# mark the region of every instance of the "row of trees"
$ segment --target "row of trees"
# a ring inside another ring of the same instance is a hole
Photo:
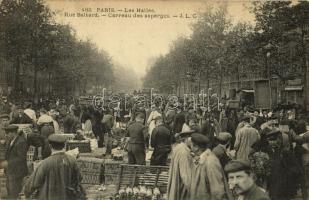
[[[248,78],[254,74],[265,78],[278,77],[280,81],[284,82],[288,79],[295,77],[305,77],[307,59],[309,16],[309,2],[302,1],[296,4],[286,1],[256,1],[248,8],[255,16],[255,24],[243,23],[232,24],[232,19],[228,16],[227,5],[223,3],[219,6],[214,7],[210,6],[201,15],[198,22],[192,26],[193,32],[190,38],[180,38],[173,43],[168,54],[157,59],[148,71],[144,79],[144,86],[158,88],[162,91],[169,92],[175,91],[185,81],[194,81],[199,83],[204,82],[209,89],[210,83],[218,83],[220,91],[222,82],[235,80],[238,84],[242,80]],[[221,95],[221,91],[217,92]]]
[[[6,67],[8,72],[14,75],[11,81],[13,82],[13,92],[20,92],[26,87],[22,84],[28,83],[32,89],[33,87],[35,96],[38,96],[38,88],[43,82],[51,94],[53,88],[63,89],[64,93],[68,94],[70,90],[78,88],[82,92],[86,90],[87,85],[102,85],[106,87],[112,84],[114,79],[113,66],[110,58],[107,53],[97,48],[94,44],[89,41],[83,41],[78,39],[74,30],[69,26],[56,23],[53,17],[54,13],[40,0],[2,0],[0,7],[0,57],[4,58],[12,64]]]

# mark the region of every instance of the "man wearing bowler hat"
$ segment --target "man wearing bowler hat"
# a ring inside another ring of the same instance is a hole
[[[14,125],[9,125],[4,128],[8,138],[6,155],[5,160],[1,164],[4,169],[5,169],[5,173],[7,177],[7,183],[8,199],[17,199],[22,189],[22,182],[23,178],[27,175],[28,171],[27,164],[27,152],[28,146],[25,137],[17,133],[18,127]]]
[[[224,172],[219,160],[215,155],[210,149],[210,140],[205,135],[198,133],[193,133],[191,137],[192,145],[191,149],[195,155],[192,177],[190,196],[190,200],[202,200],[206,199],[219,200],[223,200],[232,199]]]
[[[172,150],[171,162],[170,166],[168,183],[167,196],[167,200],[188,200],[190,197],[190,190],[192,173],[193,163],[193,159],[191,155],[191,149],[190,151],[191,141],[191,135],[194,131],[186,132],[177,133],[175,136],[178,141],[180,141]]]
[[[240,197],[237,199],[248,200],[270,200],[270,199],[267,195],[261,188],[256,185],[254,181],[254,177],[249,161],[241,160],[233,160],[228,163],[225,167],[225,171],[228,175],[228,181],[230,188]]]
[[[230,133],[226,132],[220,132],[216,138],[219,144],[214,148],[212,152],[214,153],[219,160],[221,164],[222,167],[224,168],[224,167],[231,159],[227,152],[230,147],[231,142],[232,138],[232,136]]]
[[[24,192],[26,197],[28,197],[36,191],[38,192],[36,199],[41,200],[70,200],[79,199],[77,200],[85,199],[84,191],[80,184],[81,176],[78,169],[75,158],[71,156],[66,154],[64,149],[65,145],[66,137],[60,134],[51,134],[48,138],[52,151],[52,155],[42,161],[32,174],[25,184]]]

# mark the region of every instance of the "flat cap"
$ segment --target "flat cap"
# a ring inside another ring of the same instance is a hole
[[[204,135],[199,133],[194,133],[191,135],[191,139],[193,143],[201,147],[207,147],[209,145],[210,141],[207,136]]]
[[[224,168],[225,172],[228,173],[236,172],[246,170],[252,170],[251,166],[249,162],[249,161],[242,160],[238,159],[240,160],[233,160],[228,163]]]
[[[6,132],[15,131],[17,131],[19,127],[15,125],[7,125],[9,126],[5,126],[4,129]]]
[[[51,134],[48,138],[49,142],[60,143],[65,143],[66,141],[66,137],[60,134]]]
[[[232,139],[232,135],[230,133],[226,132],[221,132],[217,135],[217,139],[220,141],[226,142],[227,141],[231,139]]]
[[[1,114],[0,117],[0,119],[4,118],[8,118],[9,119],[10,118],[8,114]]]

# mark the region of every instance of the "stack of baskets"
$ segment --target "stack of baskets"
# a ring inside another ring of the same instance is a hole
[[[77,159],[77,164],[79,168],[82,175],[82,184],[94,184],[92,185],[100,184],[102,179],[103,171],[103,166],[104,160],[102,159],[95,158],[79,157],[81,158]]]
[[[116,161],[112,159],[105,159],[104,166],[104,183],[107,185],[116,185],[118,182],[119,178],[120,166],[125,162],[123,161]]]

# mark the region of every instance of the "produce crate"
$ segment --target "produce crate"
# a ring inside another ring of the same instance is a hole
[[[81,183],[84,184],[100,184],[101,182],[101,173],[95,173],[85,172],[81,172],[82,178]]]
[[[120,166],[125,163],[123,162],[125,161],[118,161],[111,159],[105,159],[104,162],[104,174],[114,174],[118,175],[119,174]]]
[[[77,159],[77,164],[80,170],[80,171],[84,172],[95,173],[102,173],[103,169],[103,165],[104,161],[103,159],[93,158],[83,157],[81,157]]]
[[[136,186],[143,185],[154,188],[157,187],[159,188],[161,193],[166,193],[166,191],[168,180],[168,173],[169,167],[165,166],[157,166],[135,165],[121,165],[118,177],[117,191],[119,191],[119,189],[123,189],[127,186],[133,187]]]
[[[122,164],[124,164],[124,161],[116,161],[112,159],[105,159],[104,166],[104,182],[106,185],[113,184],[117,184],[119,180],[119,175],[120,169]]]
[[[66,149],[67,151],[70,150],[77,148],[78,148],[80,153],[87,153],[91,152],[90,141],[86,140],[79,141],[77,140],[71,140],[66,142]]]

